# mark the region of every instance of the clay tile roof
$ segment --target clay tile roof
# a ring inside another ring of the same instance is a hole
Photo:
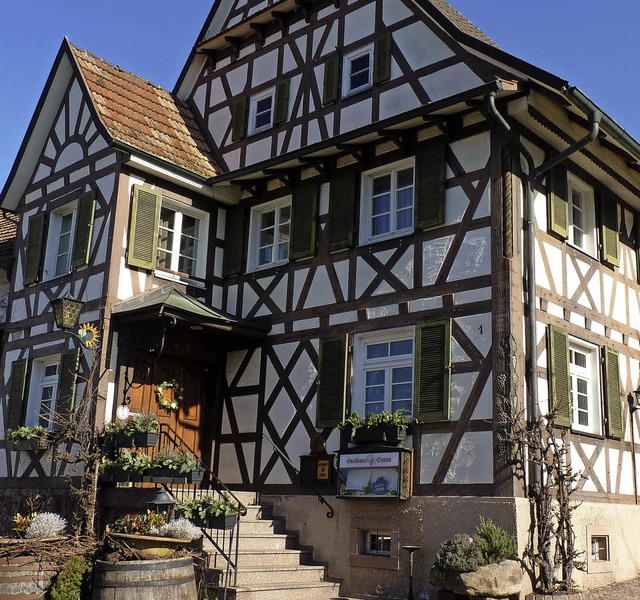
[[[463,33],[475,38],[482,42],[497,48],[499,47],[496,43],[465,17],[444,0],[429,0],[432,5],[436,8],[456,27]]]
[[[17,229],[18,217],[15,213],[0,209],[0,264],[5,263],[13,259],[14,251],[14,246]]]
[[[178,166],[204,178],[214,177],[218,171],[189,106],[166,90],[135,75],[94,56],[88,52],[69,44],[99,116],[109,135],[114,139],[148,154]]]

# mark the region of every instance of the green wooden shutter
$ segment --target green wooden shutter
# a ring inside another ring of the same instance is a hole
[[[568,223],[569,219],[568,208],[568,192],[567,173],[565,168],[561,166],[556,166],[551,169],[548,176],[549,180],[548,185],[548,229],[562,238],[566,238],[568,234]]]
[[[419,421],[441,421],[450,419],[450,378],[451,356],[451,320],[420,324],[416,327],[415,378],[416,384],[414,408],[414,416]]]
[[[223,267],[223,276],[225,277],[238,274],[242,272],[245,237],[245,210],[244,206],[237,206],[227,210],[226,218],[225,237],[225,243]]]
[[[88,263],[91,244],[92,231],[94,218],[95,204],[93,193],[89,192],[80,196],[78,202],[72,259],[71,267],[77,267],[85,265]]]
[[[339,94],[340,64],[340,57],[337,53],[330,56],[325,63],[324,70],[323,93],[323,105],[325,105],[337,101]]]
[[[605,405],[607,420],[607,436],[621,439],[624,438],[624,426],[621,399],[621,393],[619,371],[619,357],[617,352],[605,347],[603,348]]]
[[[374,47],[374,82],[377,84],[384,82],[390,79],[391,73],[391,48],[392,38],[391,33],[386,33],[386,34],[376,39]]]
[[[79,365],[80,350],[79,348],[62,353],[61,360],[59,382],[57,399],[55,409],[56,416],[60,416],[61,420],[54,418],[54,428],[58,430],[63,427],[64,421],[68,420],[74,407],[74,399],[75,395],[77,374]]]
[[[275,100],[274,123],[276,125],[286,122],[288,120],[290,89],[290,79],[287,78],[279,82],[276,87]]]
[[[315,251],[316,239],[316,226],[318,207],[318,185],[315,183],[303,185],[292,193],[292,220],[289,258],[294,260],[304,258],[313,255]]]
[[[334,427],[344,419],[346,403],[347,364],[348,346],[348,336],[341,336],[320,340],[318,375],[318,386],[316,420],[316,427],[320,428],[329,427]]]
[[[416,154],[416,173],[415,178],[416,184],[415,220],[417,228],[425,229],[439,225],[444,223],[445,213],[445,189],[446,155],[447,146],[446,142],[442,141],[434,144],[424,145],[419,145]]]
[[[548,376],[550,400],[550,408],[557,410],[555,424],[562,427],[570,427],[572,422],[572,405],[570,391],[569,362],[569,342],[567,332],[554,326],[548,326]]]
[[[136,184],[133,188],[133,197],[131,211],[127,260],[128,265],[145,269],[153,269],[156,265],[157,239],[161,205],[161,196],[159,192]]]
[[[330,184],[331,188],[329,207],[329,251],[336,251],[352,247],[354,239],[355,217],[355,211],[357,192],[358,173],[352,170],[339,172],[333,177]]]
[[[245,137],[246,133],[248,112],[248,98],[245,96],[240,96],[233,101],[232,108],[232,141],[237,141]]]
[[[20,427],[23,422],[25,402],[25,392],[27,368],[27,360],[18,360],[13,362],[11,368],[11,379],[9,387],[8,409],[6,425],[7,429],[15,429]]]
[[[45,228],[45,213],[38,213],[30,217],[29,220],[25,254],[24,282],[25,286],[34,283],[39,280],[42,261],[42,257]]]
[[[619,235],[617,202],[608,195],[603,195],[600,202],[601,224],[600,232],[602,243],[602,260],[614,266],[619,266]]]

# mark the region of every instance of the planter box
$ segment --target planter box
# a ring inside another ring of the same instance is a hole
[[[192,519],[193,524],[204,529],[216,529],[227,530],[231,529],[236,525],[238,517],[237,515],[228,515],[226,516],[222,515],[215,517],[209,517],[205,520],[198,518]]]
[[[169,469],[155,467],[145,473],[145,479],[154,483],[172,483],[174,484],[187,483],[188,474]]]
[[[109,536],[125,545],[136,549],[138,554],[145,559],[158,559],[167,558],[174,554],[179,547],[188,545],[191,540],[170,538],[148,535],[138,535],[117,533],[113,533]]]
[[[353,437],[353,441],[358,444],[368,444],[403,445],[406,438],[406,430],[394,425],[387,425],[385,426],[378,426],[366,428],[360,427],[355,430]]]
[[[159,433],[134,433],[133,436],[133,447],[144,447],[149,448],[154,447],[157,445],[159,438]]]
[[[124,470],[125,469],[112,469],[100,475],[101,481],[118,483],[119,482],[141,482],[143,478],[142,474]]]
[[[203,480],[204,476],[204,471],[202,470],[195,470],[188,474],[187,478],[187,482],[191,484],[201,484]]]
[[[27,439],[15,441],[10,442],[12,449],[18,451],[32,451],[45,450],[49,448],[50,442],[49,440],[41,438],[34,438],[30,439]]]

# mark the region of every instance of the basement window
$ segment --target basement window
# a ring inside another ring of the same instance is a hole
[[[613,564],[611,554],[611,532],[608,527],[594,526],[587,527],[587,549],[586,553],[587,557],[587,573],[604,573],[613,571]]]

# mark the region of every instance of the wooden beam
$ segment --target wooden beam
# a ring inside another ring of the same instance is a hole
[[[242,38],[234,36],[225,36],[225,41],[231,45],[233,49],[236,56],[238,56],[240,52],[240,48],[241,40]]]
[[[330,180],[330,169],[326,161],[318,159],[304,157],[299,159],[301,163],[309,165],[316,169],[325,180]]]
[[[271,14],[279,25],[281,33],[285,37],[288,33],[288,29],[289,13],[278,11],[273,10]]]
[[[250,23],[250,27],[256,32],[259,38],[261,45],[264,45],[266,37],[267,24],[261,23]]]
[[[312,2],[309,0],[295,0],[295,4],[302,10],[306,23],[310,23],[311,7]]]

